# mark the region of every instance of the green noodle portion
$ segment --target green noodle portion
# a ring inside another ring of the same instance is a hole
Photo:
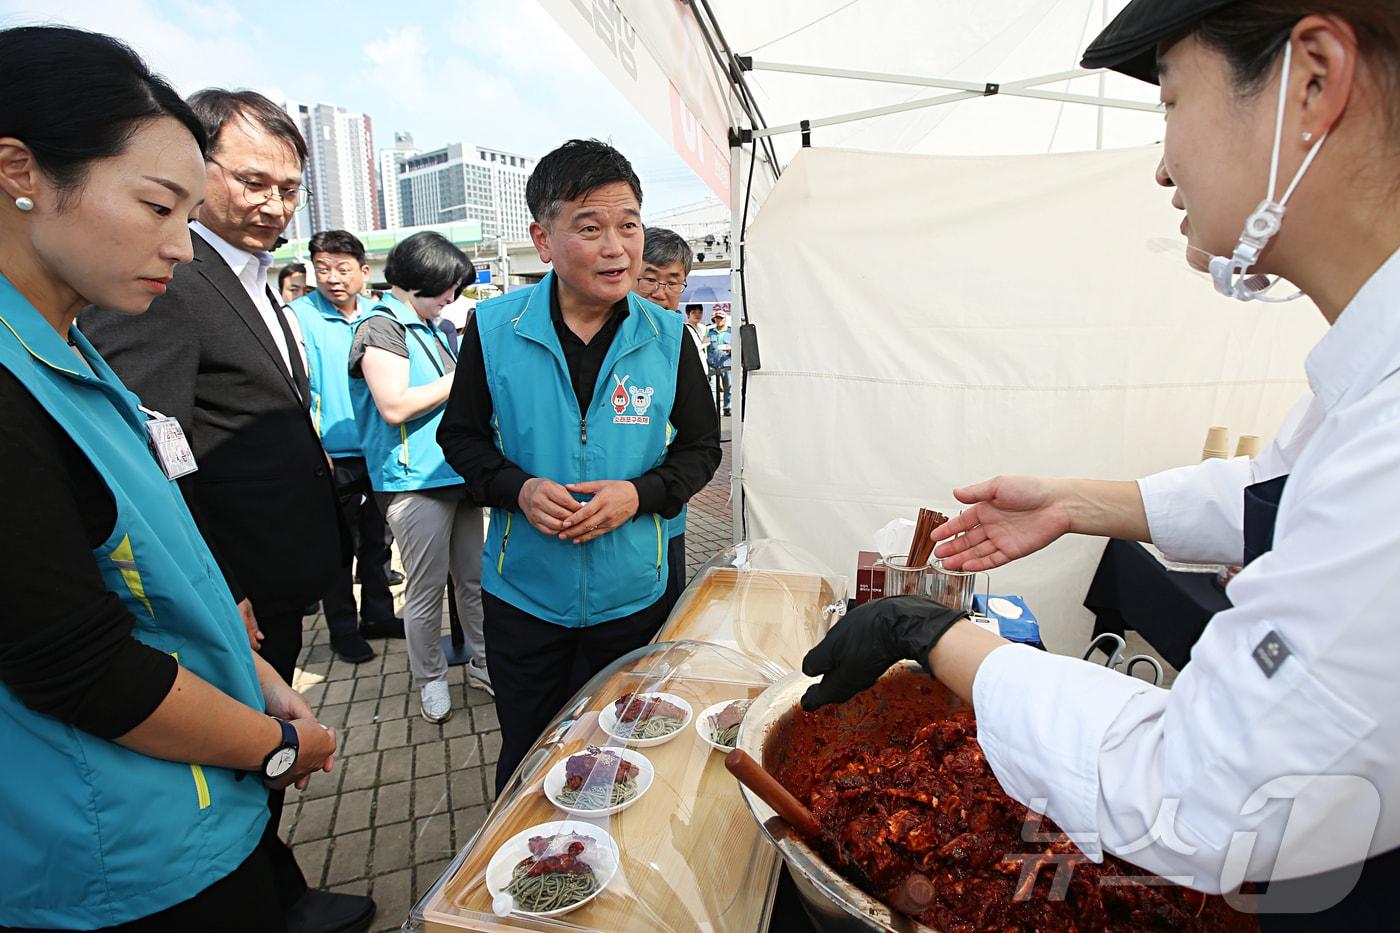
[[[633,799],[637,794],[637,787],[635,778],[624,781],[609,782],[605,784],[585,781],[585,785],[576,790],[563,786],[558,795],[559,802],[568,806],[588,810],[600,810],[625,803]]]
[[[733,749],[737,743],[737,737],[739,729],[739,723],[722,730],[714,729],[712,725],[712,740],[715,744]]]
[[[568,873],[547,873],[534,876],[528,875],[528,870],[537,861],[532,857],[523,860],[514,868],[511,881],[505,889],[514,899],[516,909],[529,912],[545,912],[561,909],[575,904],[596,892],[600,888],[592,871],[578,874]]]
[[[656,738],[668,735],[676,731],[684,724],[684,720],[671,717],[650,717],[643,720],[633,722],[631,732],[623,732],[626,727],[626,723],[619,723],[619,731],[632,739],[647,739]]]

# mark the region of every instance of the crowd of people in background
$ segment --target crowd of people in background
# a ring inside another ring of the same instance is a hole
[[[570,140],[538,161],[527,187],[532,242],[551,270],[542,281],[479,304],[459,333],[441,315],[477,277],[470,259],[440,234],[419,231],[394,247],[376,284],[362,242],[349,230],[317,230],[306,262],[273,271],[272,249],[308,200],[305,139],[285,112],[257,92],[206,88],[184,101],[125,45],[103,35],[55,26],[0,30],[0,404],[0,480],[18,496],[0,540],[0,743],[25,767],[0,791],[2,929],[245,930],[333,933],[366,929],[377,908],[367,896],[312,890],[278,832],[285,788],[334,767],[336,736],[292,687],[309,611],[323,607],[332,650],[348,664],[374,657],[374,639],[404,638],[421,717],[441,724],[454,710],[441,638],[443,596],[450,591],[470,652],[466,684],[493,694],[503,736],[496,785],[503,786],[550,719],[588,678],[656,635],[685,582],[684,505],[717,471],[721,430],[707,372],[727,372],[729,335],[721,314],[710,331],[678,306],[692,262],[689,244],[672,232],[642,228],[642,184],[621,152],[596,140]],[[395,614],[391,539],[406,576],[402,618]]]

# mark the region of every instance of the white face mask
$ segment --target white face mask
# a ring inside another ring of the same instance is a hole
[[[1271,159],[1268,195],[1248,217],[1232,257],[1212,256],[1209,262],[1209,268],[1216,290],[1225,295],[1243,301],[1287,302],[1302,297],[1302,291],[1286,297],[1271,297],[1265,294],[1278,280],[1259,274],[1250,275],[1249,271],[1271,239],[1279,232],[1289,199],[1327,137],[1325,132],[1312,147],[1280,200],[1273,200],[1277,185],[1277,177],[1291,60],[1291,39],[1285,47],[1281,75],[1275,134]]]

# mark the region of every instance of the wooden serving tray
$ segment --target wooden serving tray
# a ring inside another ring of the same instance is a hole
[[[720,754],[702,741],[692,726],[704,708],[725,700],[757,697],[765,685],[676,676],[659,688],[654,676],[619,672],[589,704],[588,708],[543,758],[531,781],[498,805],[450,879],[440,887],[423,915],[428,931],[583,928],[608,931],[690,930],[700,922],[715,930],[753,931],[766,919],[776,875],[776,853],[761,841],[759,830]],[[631,690],[661,690],[681,696],[693,706],[694,716],[680,734],[663,745],[638,749],[655,765],[656,779],[644,797],[619,814],[585,821],[606,829],[618,843],[622,858],[617,875],[599,896],[574,912],[552,919],[496,918],[483,876],[491,856],[507,839],[530,826],[565,817],[543,795],[542,778],[555,763],[592,745],[613,741],[598,725],[596,712]]]
[[[694,722],[705,708],[722,701],[757,697],[768,685],[758,668],[771,677],[800,668],[801,657],[825,632],[824,608],[838,597],[820,575],[713,568],[689,587],[654,641],[701,641],[730,649],[716,652],[697,645],[664,646],[621,667],[591,696],[579,697],[556,731],[542,739],[529,757],[526,783],[504,792],[481,830],[420,905],[423,928],[430,933],[519,930],[686,931],[697,929],[750,933],[767,927],[781,859],[764,839],[722,757],[695,732]],[[631,691],[674,693],[689,701],[694,715],[681,734],[662,745],[637,749],[653,763],[657,777],[644,797],[622,812],[587,822],[608,830],[621,850],[620,870],[602,893],[575,911],[555,918],[495,917],[483,875],[491,857],[509,838],[530,826],[566,817],[543,795],[543,777],[558,761],[593,745],[617,744],[598,725],[598,712]]]

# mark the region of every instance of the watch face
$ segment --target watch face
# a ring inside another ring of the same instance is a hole
[[[293,748],[282,748],[270,757],[265,768],[265,776],[270,779],[278,778],[285,774],[292,768],[297,756],[297,750]]]

